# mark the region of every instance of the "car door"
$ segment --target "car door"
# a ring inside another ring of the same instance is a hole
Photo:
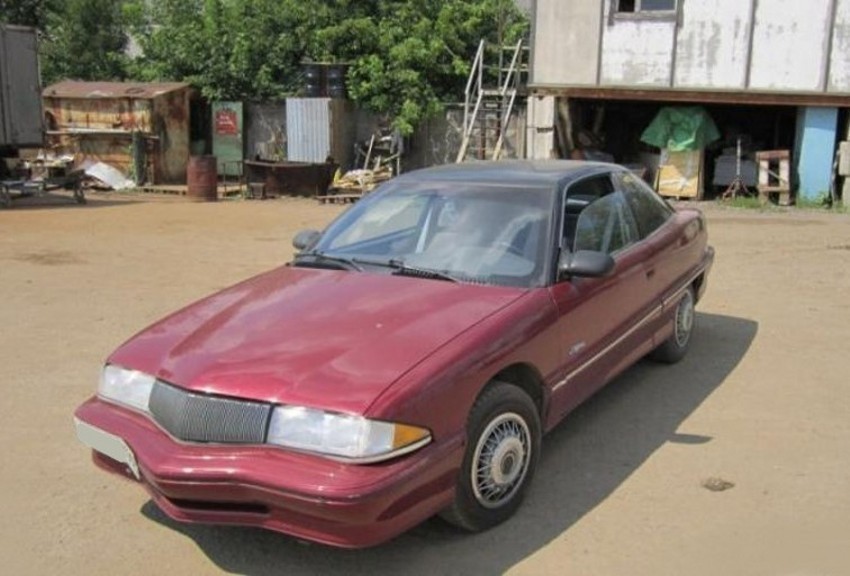
[[[691,263],[699,261],[697,253],[703,248],[699,245],[701,226],[700,220],[675,211],[671,208],[650,188],[631,174],[623,172],[615,175],[615,182],[623,191],[634,216],[641,239],[647,245],[646,265],[652,291],[658,295],[658,306],[662,305],[681,288],[683,284],[689,281]],[[669,319],[669,310],[675,307],[667,305],[665,314],[658,316],[654,321],[654,327],[659,330]]]
[[[607,172],[575,182],[566,189],[562,203],[564,212],[560,250],[593,250],[610,253],[615,263],[612,273],[602,278],[571,278],[558,281],[550,288],[557,310],[558,333],[562,344],[562,360],[557,380],[552,389],[552,414],[556,419],[573,408],[627,366],[651,349],[651,332],[645,326],[645,317],[654,307],[655,301],[652,296],[644,262],[648,247],[639,241],[638,231],[622,191],[617,188],[611,174]]]

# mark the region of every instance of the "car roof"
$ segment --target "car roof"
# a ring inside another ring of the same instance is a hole
[[[394,179],[399,182],[448,182],[485,183],[508,185],[533,185],[550,187],[559,182],[566,180],[573,180],[583,176],[606,171],[625,170],[621,166],[606,163],[574,160],[508,160],[506,161],[482,161],[443,165],[414,171],[403,174]]]

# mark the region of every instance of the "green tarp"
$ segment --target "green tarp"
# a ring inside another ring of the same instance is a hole
[[[712,142],[720,138],[720,134],[713,120],[702,107],[668,107],[662,108],[641,136],[641,141],[660,148],[675,152],[691,151],[703,149]]]

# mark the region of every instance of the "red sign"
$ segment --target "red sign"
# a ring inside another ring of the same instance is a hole
[[[236,111],[228,109],[217,110],[215,114],[215,130],[217,135],[238,135],[238,117]]]

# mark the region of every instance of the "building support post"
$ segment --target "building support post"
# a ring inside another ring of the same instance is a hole
[[[796,172],[799,180],[798,199],[815,200],[829,194],[834,156],[836,147],[838,123],[838,108],[830,107],[799,107],[797,115],[797,131],[794,160]]]

